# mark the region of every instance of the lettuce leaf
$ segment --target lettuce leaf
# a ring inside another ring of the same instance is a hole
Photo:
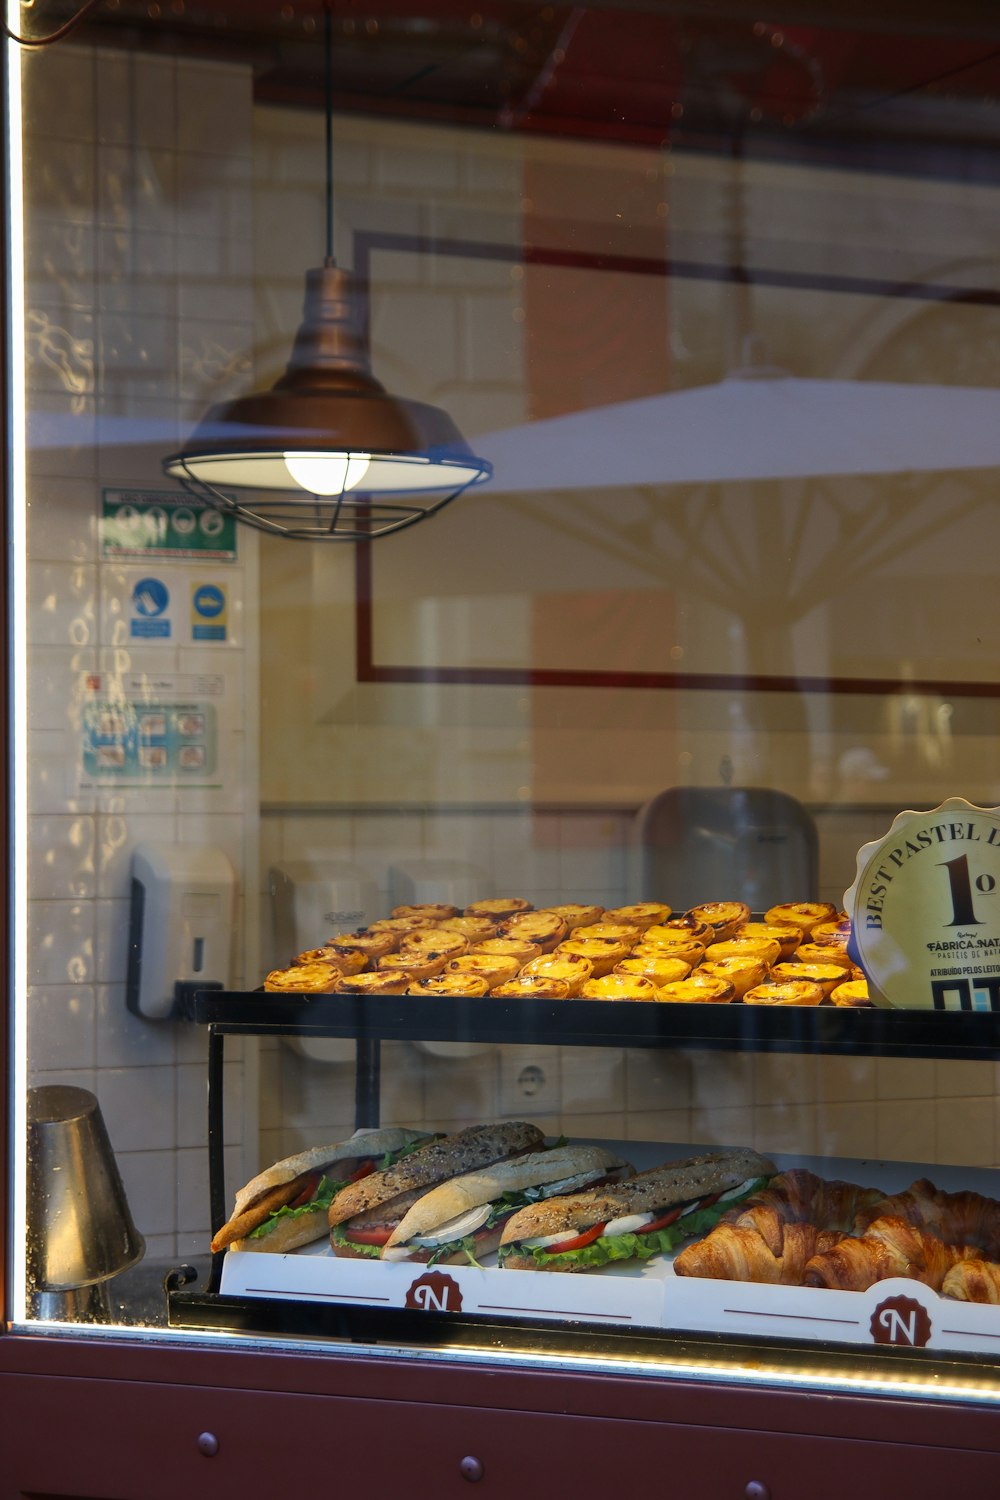
[[[363,1257],[375,1259],[381,1259],[381,1246],[355,1243],[347,1239],[345,1231],[346,1225],[337,1225],[332,1228],[330,1232],[331,1241],[335,1244],[347,1247],[356,1254]]]
[[[514,1243],[499,1247],[500,1266],[512,1254],[524,1255],[530,1253],[538,1266],[550,1269],[596,1268],[617,1261],[635,1258],[646,1260],[657,1254],[670,1252],[684,1240],[706,1234],[730,1208],[736,1206],[766,1185],[768,1178],[758,1178],[741,1195],[686,1214],[679,1220],[663,1229],[644,1234],[628,1233],[609,1237],[601,1236],[590,1244],[577,1250],[553,1254],[544,1247],[524,1247]]]

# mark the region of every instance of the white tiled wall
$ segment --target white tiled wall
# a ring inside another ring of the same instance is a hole
[[[28,384],[29,419],[40,413],[76,424],[78,439],[64,446],[32,447],[29,456],[29,983],[28,1000],[29,1083],[72,1082],[97,1094],[147,1254],[167,1256],[205,1250],[208,1227],[205,1035],[190,1025],[139,1020],[124,1006],[130,856],[140,839],[213,844],[225,850],[237,872],[240,893],[257,888],[256,618],[243,615],[243,591],[255,594],[256,548],[241,535],[238,561],[228,569],[230,641],[223,651],[176,644],[133,650],[124,624],[124,570],[101,556],[98,523],[102,486],[168,487],[158,463],[202,408],[248,375],[252,312],[248,155],[251,136],[251,79],[242,69],[67,47],[25,54]],[[79,684],[83,673],[218,671],[224,655],[228,690],[239,700],[218,751],[227,768],[228,794],[155,788],[80,790]],[[256,1070],[253,1050],[234,1044],[226,1052],[227,1145],[234,1174],[256,1153]],[[240,894],[235,981],[256,967],[256,922],[245,923]],[[157,440],[124,447],[111,439],[113,422],[156,423]]]

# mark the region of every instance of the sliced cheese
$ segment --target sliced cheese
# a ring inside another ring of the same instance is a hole
[[[635,1232],[652,1221],[654,1216],[651,1212],[626,1215],[608,1222],[604,1229],[602,1237],[610,1237]]]
[[[433,1247],[456,1240],[473,1233],[485,1224],[490,1216],[492,1205],[487,1203],[469,1209],[438,1226],[435,1231],[413,1236],[409,1244],[424,1247]]]

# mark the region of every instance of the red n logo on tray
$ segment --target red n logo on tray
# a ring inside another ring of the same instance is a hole
[[[433,1271],[423,1275],[413,1282],[406,1293],[405,1307],[428,1311],[445,1312],[459,1312],[462,1308],[462,1293],[457,1283],[451,1276],[439,1271]]]
[[[914,1347],[924,1347],[931,1335],[931,1324],[928,1312],[920,1303],[903,1295],[887,1299],[878,1305],[873,1313],[870,1326],[873,1340],[878,1344]]]

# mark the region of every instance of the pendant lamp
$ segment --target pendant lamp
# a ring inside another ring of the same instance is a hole
[[[371,373],[366,344],[363,305],[350,273],[334,264],[333,253],[332,88],[332,31],[329,5],[325,11],[326,177],[327,251],[323,266],[306,271],[304,312],[286,371],[271,389],[211,407],[183,448],[163,461],[163,470],[200,499],[258,530],[295,539],[323,541],[365,541],[403,529],[433,514],[470,487],[485,482],[492,472],[490,464],[472,451],[449,416],[431,405],[391,396]]]

